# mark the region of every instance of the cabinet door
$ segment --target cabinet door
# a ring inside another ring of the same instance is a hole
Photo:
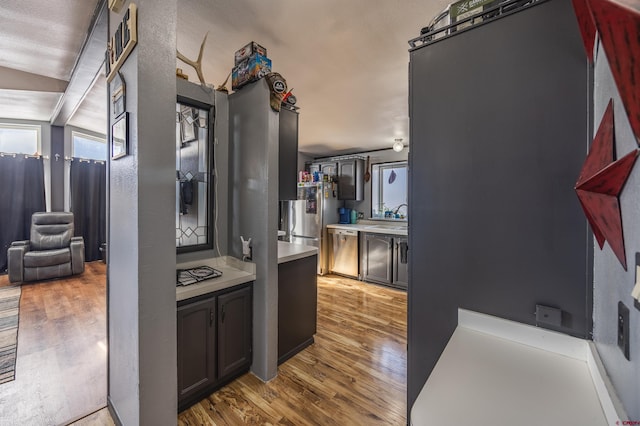
[[[252,293],[250,287],[246,287],[218,296],[218,377],[223,378],[252,363]]]
[[[321,172],[325,175],[333,176],[334,177],[338,175],[337,170],[337,163],[333,162],[329,162],[331,163],[320,163],[320,172]]]
[[[216,349],[215,328],[216,310],[215,297],[182,306],[177,309],[177,345],[178,375],[178,393],[179,401],[214,383],[216,379],[215,373],[216,361]]]
[[[365,246],[364,267],[364,280],[384,284],[391,284],[392,280],[392,272],[393,254],[392,245],[393,237],[386,235],[367,233],[364,239]]]
[[[317,255],[278,264],[278,363],[283,362],[311,343],[317,328]]]
[[[394,237],[394,246],[393,285],[406,289],[408,286],[408,239],[405,237]]]
[[[296,184],[297,180],[298,144],[298,113],[284,108],[282,108],[279,115],[279,200],[295,200],[297,197],[297,188]]]
[[[363,171],[364,167],[364,162],[360,159],[352,159],[350,160],[341,160],[338,164],[338,182],[339,188],[338,195],[340,200],[355,200],[359,201],[364,199],[364,175]]]

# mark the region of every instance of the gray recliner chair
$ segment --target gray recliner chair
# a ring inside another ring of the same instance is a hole
[[[84,242],[82,237],[74,237],[74,215],[70,212],[37,212],[32,215],[32,222],[30,232],[30,240],[13,242],[8,250],[8,274],[10,282],[21,282],[51,279],[82,273],[84,269]]]

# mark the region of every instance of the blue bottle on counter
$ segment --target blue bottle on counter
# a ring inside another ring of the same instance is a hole
[[[352,224],[356,224],[357,222],[357,211],[353,209],[352,209],[350,213],[350,223]]]
[[[350,209],[342,207],[338,209],[339,213],[339,223],[342,224],[349,224],[350,222]]]

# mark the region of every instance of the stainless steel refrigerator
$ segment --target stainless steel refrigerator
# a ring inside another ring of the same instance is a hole
[[[328,239],[326,225],[338,223],[339,217],[338,209],[340,202],[337,198],[337,184],[323,182],[297,187],[297,200],[280,202],[280,229],[286,233],[284,239],[292,243],[301,244],[318,247],[319,251],[318,260],[318,275],[325,275],[328,271],[328,250],[331,243]]]

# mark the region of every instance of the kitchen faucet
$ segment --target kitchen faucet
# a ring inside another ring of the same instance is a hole
[[[404,203],[398,206],[393,210],[393,214],[394,216],[398,213],[399,209],[403,206],[406,206],[408,209],[408,204]]]

